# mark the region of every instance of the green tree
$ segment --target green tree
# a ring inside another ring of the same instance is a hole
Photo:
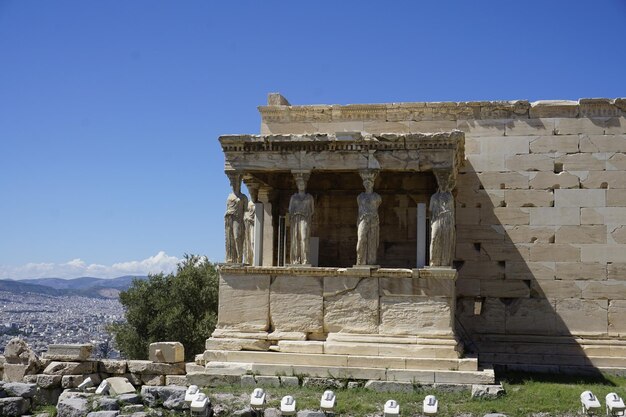
[[[114,335],[116,345],[124,356],[133,359],[147,359],[149,344],[160,341],[178,341],[184,345],[187,360],[193,359],[194,355],[203,352],[206,338],[210,336],[216,325],[218,304],[218,275],[216,266],[204,257],[193,255],[185,255],[175,273],[166,275],[162,273],[149,276],[148,280],[134,280],[129,289],[120,293],[120,301],[125,308],[126,322],[112,324],[108,330]]]

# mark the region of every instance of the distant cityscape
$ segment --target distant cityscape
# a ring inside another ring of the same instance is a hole
[[[93,343],[95,356],[115,358],[119,356],[119,352],[113,346],[112,336],[107,333],[106,328],[108,324],[124,321],[124,309],[117,298],[92,298],[72,295],[66,296],[54,296],[32,293],[17,293],[0,291],[0,353],[3,353],[7,342],[12,338],[18,336],[24,339],[36,353],[40,354],[46,351],[49,344],[70,343]]]

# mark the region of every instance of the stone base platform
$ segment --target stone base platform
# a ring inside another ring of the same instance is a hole
[[[217,375],[242,375],[249,373],[260,375],[308,376],[312,377],[411,382],[423,384],[445,383],[454,384],[494,383],[494,375],[491,369],[479,370],[477,359],[472,357],[461,358],[461,347],[453,337],[409,337],[331,333],[324,341],[304,340],[280,340],[269,346],[269,350],[262,351],[222,349],[215,349],[221,345],[225,347],[238,345],[242,339],[230,340],[226,338],[210,338],[207,342],[207,349],[203,356],[207,373]]]
[[[527,336],[484,334],[477,338],[477,346],[480,352],[481,362],[491,366],[501,366],[511,370],[545,372],[571,374],[596,374],[600,372],[621,375],[626,374],[626,341],[622,340],[594,337],[556,336]]]

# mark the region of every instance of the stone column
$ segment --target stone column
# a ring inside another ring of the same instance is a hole
[[[290,239],[290,264],[309,265],[309,254],[310,232],[312,224],[312,218],[314,210],[314,200],[311,194],[306,193],[306,186],[311,171],[292,171],[294,176],[298,192],[291,196],[289,205]]]
[[[356,265],[375,265],[377,261],[377,253],[379,242],[379,222],[378,209],[382,201],[380,196],[373,191],[374,182],[378,174],[378,170],[369,169],[358,172],[362,179],[365,190],[357,198],[358,207],[357,234],[358,239],[356,248],[357,256]]]
[[[244,215],[245,231],[243,254],[243,262],[248,265],[254,265],[254,254],[256,250],[254,246],[255,234],[256,212],[256,203],[258,200],[258,193],[260,185],[258,182],[248,179],[244,180],[250,194],[250,201],[249,201]]]
[[[248,199],[241,191],[241,181],[242,175],[234,171],[230,171],[226,173],[229,179],[232,189],[227,199],[227,209],[224,217],[225,221],[225,246],[226,252],[225,257],[226,263],[242,263],[243,259],[244,235],[245,235],[244,214],[248,205]]]
[[[456,236],[455,229],[455,216],[454,199],[451,192],[455,185],[455,179],[454,170],[450,168],[448,169],[434,169],[433,172],[436,178],[438,186],[438,190],[431,198],[430,202],[431,224],[430,261],[430,266],[437,267],[451,267],[454,256]]]
[[[260,238],[262,249],[262,256],[260,265],[265,266],[274,266],[274,229],[272,211],[272,202],[274,197],[274,193],[272,188],[268,186],[261,186],[259,189],[258,199],[263,211],[262,216],[262,234]]]

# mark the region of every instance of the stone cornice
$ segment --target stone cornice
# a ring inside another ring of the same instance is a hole
[[[261,152],[304,151],[308,152],[325,151],[349,151],[360,152],[374,150],[413,150],[436,149],[447,149],[459,151],[462,161],[464,146],[464,133],[458,130],[448,132],[432,133],[410,133],[404,134],[390,133],[363,135],[359,132],[349,133],[325,134],[277,135],[223,135],[219,137],[223,152]]]
[[[282,123],[305,122],[338,122],[355,120],[364,121],[420,121],[490,119],[542,118],[559,117],[567,118],[626,117],[626,98],[592,98],[575,101],[559,100],[547,100],[531,102],[525,100],[461,102],[431,102],[368,104],[289,106],[279,105],[258,107],[263,122]]]
[[[279,275],[300,276],[323,277],[335,276],[350,277],[398,278],[417,278],[456,279],[457,273],[455,269],[447,268],[429,268],[417,269],[395,268],[376,268],[372,269],[366,268],[311,267],[293,266],[280,267],[278,266],[245,266],[226,264],[220,264],[218,268],[220,272],[229,275],[270,275],[275,276]]]

